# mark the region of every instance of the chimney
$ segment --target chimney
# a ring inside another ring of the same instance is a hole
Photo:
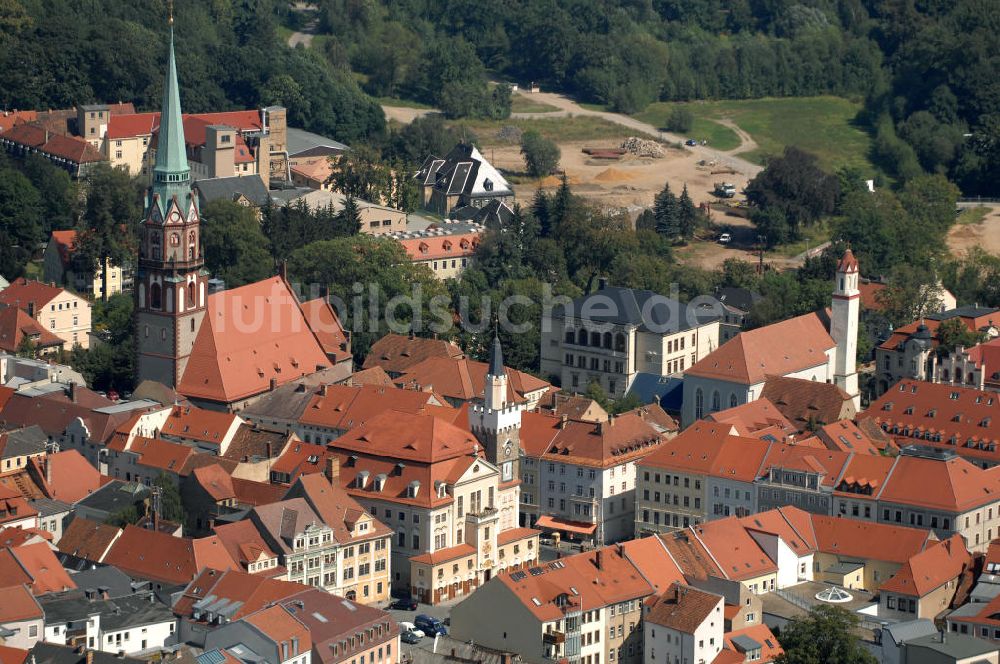
[[[603,568],[603,550],[597,549],[595,557],[595,562],[597,569],[602,570]]]
[[[331,456],[327,458],[325,474],[332,485],[336,485],[339,481],[340,465],[339,457],[335,456]]]
[[[86,664],[93,664],[94,660],[94,651],[91,649],[87,649],[86,654]]]
[[[327,383],[326,385],[325,383],[320,385],[319,390],[319,396],[323,396],[323,397],[327,396]]]
[[[568,415],[566,414],[562,414],[560,418],[559,428],[561,429],[565,429],[567,425],[568,419]]]
[[[47,485],[51,488],[52,481],[51,470],[51,457],[47,454],[44,460],[45,466],[45,481]]]
[[[268,442],[265,444],[266,458],[271,460],[272,456],[272,443]]]
[[[215,524],[215,519],[211,517],[208,521],[208,529],[210,532],[214,532]]]
[[[622,543],[618,543],[616,546],[618,555],[621,557],[624,557],[624,548]]]
[[[27,303],[27,313],[30,317],[34,318],[35,316],[35,304],[32,300]]]
[[[270,391],[274,391],[277,387],[277,379],[273,377],[269,379],[269,389]]]
[[[76,386],[75,382],[71,381],[68,386],[68,394],[70,401],[74,403],[77,402]]]

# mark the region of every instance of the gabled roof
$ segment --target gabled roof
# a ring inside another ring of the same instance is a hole
[[[322,387],[312,398],[299,419],[300,424],[336,430],[345,431],[361,425],[378,415],[389,410],[413,413],[421,413],[427,405],[443,405],[433,393],[393,387],[331,385]]]
[[[262,556],[268,558],[278,558],[278,552],[273,551],[263,538],[252,520],[246,519],[230,523],[216,525],[214,531],[233,559],[239,563],[245,572],[249,563],[257,562]],[[266,572],[266,576],[272,576],[276,568],[269,568],[261,571]],[[281,566],[279,572],[284,574],[285,568]]]
[[[189,439],[202,443],[219,446],[223,444],[229,431],[242,420],[235,414],[210,410],[191,406],[174,406],[170,414],[164,421],[160,430],[161,436]]]
[[[303,314],[327,355],[334,357],[336,362],[343,358],[350,357],[350,346],[348,337],[336,312],[327,298],[317,298],[301,303]]]
[[[98,563],[103,562],[104,557],[112,545],[122,532],[120,528],[107,524],[94,521],[78,516],[72,520],[64,532],[58,543],[58,549],[61,553]]]
[[[747,649],[754,646],[760,647],[760,657],[753,660],[765,663],[773,661],[784,652],[778,640],[765,623],[761,622],[741,629],[726,633],[724,637],[726,647],[722,652],[732,651],[740,654],[740,661],[746,661]]]
[[[199,331],[186,370],[177,390],[186,396],[222,403],[229,403],[268,391],[272,380],[278,386],[330,365],[319,342],[310,329],[297,300],[284,280],[275,277],[241,287],[212,294],[208,299],[208,310]]]
[[[323,472],[326,468],[327,459],[335,454],[324,445],[307,443],[301,441],[296,439],[288,444],[280,456],[274,460],[270,467],[270,473],[275,474],[284,474],[289,476],[289,482],[295,481],[300,475]]]
[[[467,258],[473,256],[481,240],[482,232],[476,232],[450,234],[446,235],[431,235],[423,234],[418,237],[402,237],[396,237],[412,261],[418,261]]]
[[[816,437],[821,440],[828,449],[838,449],[845,452],[851,452],[863,455],[879,455],[882,449],[886,447],[886,441],[873,439],[867,432],[862,430],[852,420],[840,420],[821,427],[815,431]]]
[[[700,626],[714,613],[718,613],[720,624],[722,620],[721,608],[724,600],[722,596],[711,593],[679,583],[675,584],[654,600],[648,612],[642,617],[644,621],[684,633],[693,635]]]
[[[661,593],[667,590],[672,584],[684,581],[683,572],[670,556],[663,541],[656,537],[646,537],[626,541],[619,544],[621,554],[638,569],[641,574],[654,588],[654,592]]]
[[[362,454],[391,457],[395,461],[408,461],[430,463],[468,456],[480,447],[478,441],[469,431],[430,415],[389,410],[377,415],[333,441],[330,446],[340,450]]]
[[[704,579],[711,577],[727,578],[712,556],[698,538],[688,529],[684,529],[657,536],[669,552],[671,557],[687,578]]]
[[[47,492],[50,498],[70,503],[75,503],[95,491],[109,482],[110,478],[103,475],[76,450],[70,449],[46,455],[43,470]]]
[[[787,506],[747,516],[740,519],[740,523],[748,530],[775,535],[781,538],[799,557],[816,551],[818,547],[815,530],[812,525],[811,514],[795,507]]]
[[[348,543],[355,540],[365,540],[389,535],[393,531],[372,515],[369,528],[363,533],[353,534],[354,525],[360,520],[368,518],[368,512],[339,485],[334,485],[322,474],[301,475],[293,486],[288,490],[287,497],[302,497],[320,517],[324,523],[333,530],[333,536],[342,543]]]
[[[133,442],[130,451],[138,455],[137,464],[145,467],[159,470],[168,473],[180,475],[191,457],[198,453],[193,447],[186,445],[165,440],[161,438],[154,438],[136,437]]]
[[[120,537],[112,546],[104,562],[117,567],[131,576],[169,584],[183,584],[194,578],[198,571],[206,566],[216,569],[239,569],[237,565],[216,535],[199,539],[182,538],[133,526],[127,526]]]
[[[241,196],[246,198],[250,203],[259,207],[265,207],[271,199],[266,186],[260,177],[251,177],[234,176],[230,177],[198,179],[191,186],[198,192],[200,201],[204,204],[217,200],[221,200],[233,202],[238,200]]]
[[[890,592],[922,597],[949,581],[955,580],[972,562],[972,558],[966,547],[961,535],[956,534],[944,541],[937,543],[914,555],[901,567],[893,577],[880,586],[880,591]]]
[[[42,608],[27,585],[20,584],[0,588],[0,594],[4,599],[0,604],[0,624],[7,624],[15,622],[37,619],[43,619],[44,615]],[[0,662],[8,664],[8,660],[2,657],[4,653],[0,652]]]
[[[822,365],[827,362],[826,352],[836,345],[817,313],[811,313],[752,330],[742,332],[696,363],[686,371],[686,375],[716,379],[750,385],[764,382],[768,376],[782,376]]]
[[[291,643],[293,639],[298,643],[299,652],[308,652],[312,647],[310,630],[284,607],[275,605],[258,611],[244,617],[244,621],[252,625],[276,644],[285,643]]]
[[[833,423],[843,418],[851,418],[855,413],[852,397],[836,384],[782,376],[768,376],[760,396],[767,399],[793,423],[802,432],[812,425]]]
[[[429,388],[446,398],[461,401],[471,401],[483,398],[486,384],[486,378],[489,368],[487,364],[466,358],[457,359],[434,357],[409,366],[401,376],[395,380],[396,384],[407,387],[418,386]],[[507,402],[525,402],[527,394],[549,389],[550,384],[529,374],[510,368],[505,368],[507,379]]]
[[[655,452],[665,441],[657,429],[645,420],[644,414],[640,411],[632,411],[613,417],[606,422],[596,423],[572,420],[560,424],[550,445],[540,457],[546,460],[600,467],[609,467],[637,461]]]
[[[821,515],[811,515],[811,521],[816,540],[816,549],[821,552],[856,559],[876,560],[901,564],[934,543],[936,539],[931,531],[915,528]]]
[[[756,479],[771,446],[769,442],[753,438],[731,436],[727,425],[705,422],[697,422],[641,461],[642,468],[660,468],[707,475],[737,481],[752,482]]]
[[[1000,324],[1000,309],[988,307],[968,306],[928,315],[922,319],[897,328],[890,337],[879,346],[880,349],[897,350],[899,345],[906,341],[924,327],[930,334],[931,341],[934,346],[938,345],[937,330],[943,321],[956,318],[970,331],[979,331],[987,326]]]
[[[767,398],[762,396],[761,398],[724,410],[709,414],[705,419],[709,421],[731,425],[735,430],[736,436],[762,438],[769,436],[774,440],[783,441],[798,431],[780,411]]]
[[[903,449],[897,458],[892,474],[878,497],[882,502],[922,506],[928,508],[960,513],[1000,500],[1000,465],[984,470],[957,456],[930,448],[918,448],[913,446]]]
[[[737,517],[728,517],[691,527],[691,532],[711,554],[715,562],[719,567],[725,578],[733,580],[745,580],[777,572],[777,561],[772,561],[757,542],[747,531],[745,527]]]
[[[10,547],[0,550],[0,585],[27,584],[35,595],[63,591],[77,587],[62,566],[47,542],[38,542],[15,547]]]
[[[299,583],[277,580],[236,570],[223,570],[208,568],[202,570],[186,587],[174,604],[173,608],[175,615],[191,620],[198,604],[208,600],[207,605],[217,604],[221,607],[227,606],[233,609],[230,619],[235,621],[268,605],[306,590],[309,587]]]
[[[235,491],[233,487],[233,479],[218,464],[212,464],[194,470],[192,475],[198,485],[216,502],[235,499]]]
[[[43,325],[16,306],[8,305],[0,308],[0,349],[9,353],[15,353],[19,352],[26,338],[39,350],[43,351],[50,348],[62,347],[66,341],[47,330]]]
[[[449,341],[396,334],[387,334],[372,345],[363,365],[364,370],[380,365],[387,372],[402,373],[410,367],[432,357],[449,358],[463,358],[465,353],[456,345]]]

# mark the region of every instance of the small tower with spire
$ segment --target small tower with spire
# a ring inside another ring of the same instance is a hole
[[[856,409],[860,411],[860,397],[857,370],[857,339],[859,324],[860,292],[859,285],[859,263],[849,247],[837,265],[831,312],[830,334],[836,345],[833,372],[834,382],[852,397]]]
[[[503,361],[502,348],[498,337],[495,333],[492,346],[488,371],[485,379],[483,401],[472,405],[469,410],[469,419],[470,429],[483,445],[487,460],[499,467],[501,475],[501,482],[509,482],[519,479],[520,442],[519,438],[523,405],[508,400],[508,380]]]
[[[187,158],[173,39],[173,2],[168,5],[169,48],[152,183],[147,192],[144,218],[140,225],[138,266],[134,291],[137,329],[137,373],[140,380],[151,379],[174,388],[180,382],[206,310],[208,272],[204,267],[200,234],[200,215],[196,196],[191,187],[191,176]]]

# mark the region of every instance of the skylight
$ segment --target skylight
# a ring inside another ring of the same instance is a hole
[[[322,623],[327,623],[328,621],[326,617],[321,614],[317,612],[313,612],[312,617]]]

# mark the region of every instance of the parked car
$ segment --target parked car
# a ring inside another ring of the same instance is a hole
[[[416,627],[413,622],[401,621],[400,620],[399,625],[401,633],[412,632],[421,637],[425,636],[424,632]]]
[[[389,606],[389,609],[412,611],[417,610],[418,604],[416,600],[411,597],[401,597],[392,601]]]
[[[690,146],[696,146],[698,145],[698,141],[696,139],[690,138],[685,141],[685,145]]]
[[[447,635],[448,633],[447,629],[441,620],[425,614],[419,614],[414,621],[416,627],[423,631],[426,636]]]
[[[719,237],[718,242],[721,244],[729,244],[732,240],[731,233],[722,233]]]
[[[406,631],[402,633],[400,638],[403,643],[410,644],[418,644],[423,637],[416,632],[412,631]]]

